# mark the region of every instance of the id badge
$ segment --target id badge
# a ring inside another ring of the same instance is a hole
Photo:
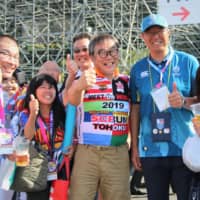
[[[57,171],[56,162],[52,160],[51,159],[48,163],[48,171],[47,180],[50,181],[58,179],[57,178]]]
[[[169,91],[166,85],[163,85],[159,88],[154,88],[151,93],[152,99],[153,97],[154,102],[159,110],[161,112],[165,110],[170,107],[170,105],[168,99]]]
[[[13,154],[13,135],[10,129],[4,128],[0,128],[0,155],[3,154]]]
[[[171,140],[170,117],[171,119],[170,113],[153,113],[152,116],[152,138],[153,142],[167,142],[171,141]]]

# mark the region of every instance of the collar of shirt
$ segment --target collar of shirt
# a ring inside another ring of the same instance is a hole
[[[160,68],[163,68],[168,60],[172,52],[172,47],[169,47],[169,49],[168,53],[161,62],[156,62],[158,61],[154,60],[150,55],[149,58],[152,62],[154,64]]]
[[[119,69],[120,68],[116,67],[113,73],[113,78],[120,76],[119,75]],[[96,75],[100,77],[105,77],[105,76],[101,71],[96,68],[95,67]]]

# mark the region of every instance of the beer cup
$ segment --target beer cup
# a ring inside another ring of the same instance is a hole
[[[29,140],[22,136],[17,136],[14,141],[14,147],[16,155],[16,166],[23,167],[29,165]]]
[[[195,103],[197,104],[193,104],[190,106],[192,111],[194,115],[194,117],[195,119],[200,121],[200,103]]]

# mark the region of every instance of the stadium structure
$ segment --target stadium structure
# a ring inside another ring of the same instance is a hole
[[[121,61],[120,66],[122,70],[128,72],[133,63],[147,52],[145,48],[144,44],[140,38],[140,27],[141,19],[148,14],[157,12],[157,0],[67,0],[0,0],[0,32],[10,34],[16,37],[20,44],[21,62],[21,67],[29,76],[33,76],[45,60],[54,60],[58,62],[61,67],[63,72],[65,72],[65,63],[66,53],[71,53],[71,42],[74,35],[80,32],[89,32],[93,34],[101,32],[107,32],[112,34],[118,38],[120,42],[120,47]],[[171,27],[172,35],[171,41],[173,46],[177,49],[185,51],[194,55],[200,60],[200,24],[193,24],[191,25],[180,25]]]

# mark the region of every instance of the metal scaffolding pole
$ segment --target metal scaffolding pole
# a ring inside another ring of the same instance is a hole
[[[10,34],[14,36],[18,39],[20,45],[21,61],[21,66],[30,77],[34,75],[45,60],[55,60],[60,66],[64,73],[65,69],[65,64],[66,52],[72,49],[71,41],[74,35],[80,32],[85,32],[89,31],[93,34],[101,32],[105,32],[113,34],[120,42],[121,63],[119,64],[123,72],[128,72],[132,64],[147,52],[144,44],[140,37],[140,24],[143,17],[151,13],[157,13],[157,0],[69,0],[0,0],[0,32]],[[170,27],[172,31],[171,41],[173,46],[178,49],[188,52],[194,55],[200,60],[200,24],[177,26]]]

